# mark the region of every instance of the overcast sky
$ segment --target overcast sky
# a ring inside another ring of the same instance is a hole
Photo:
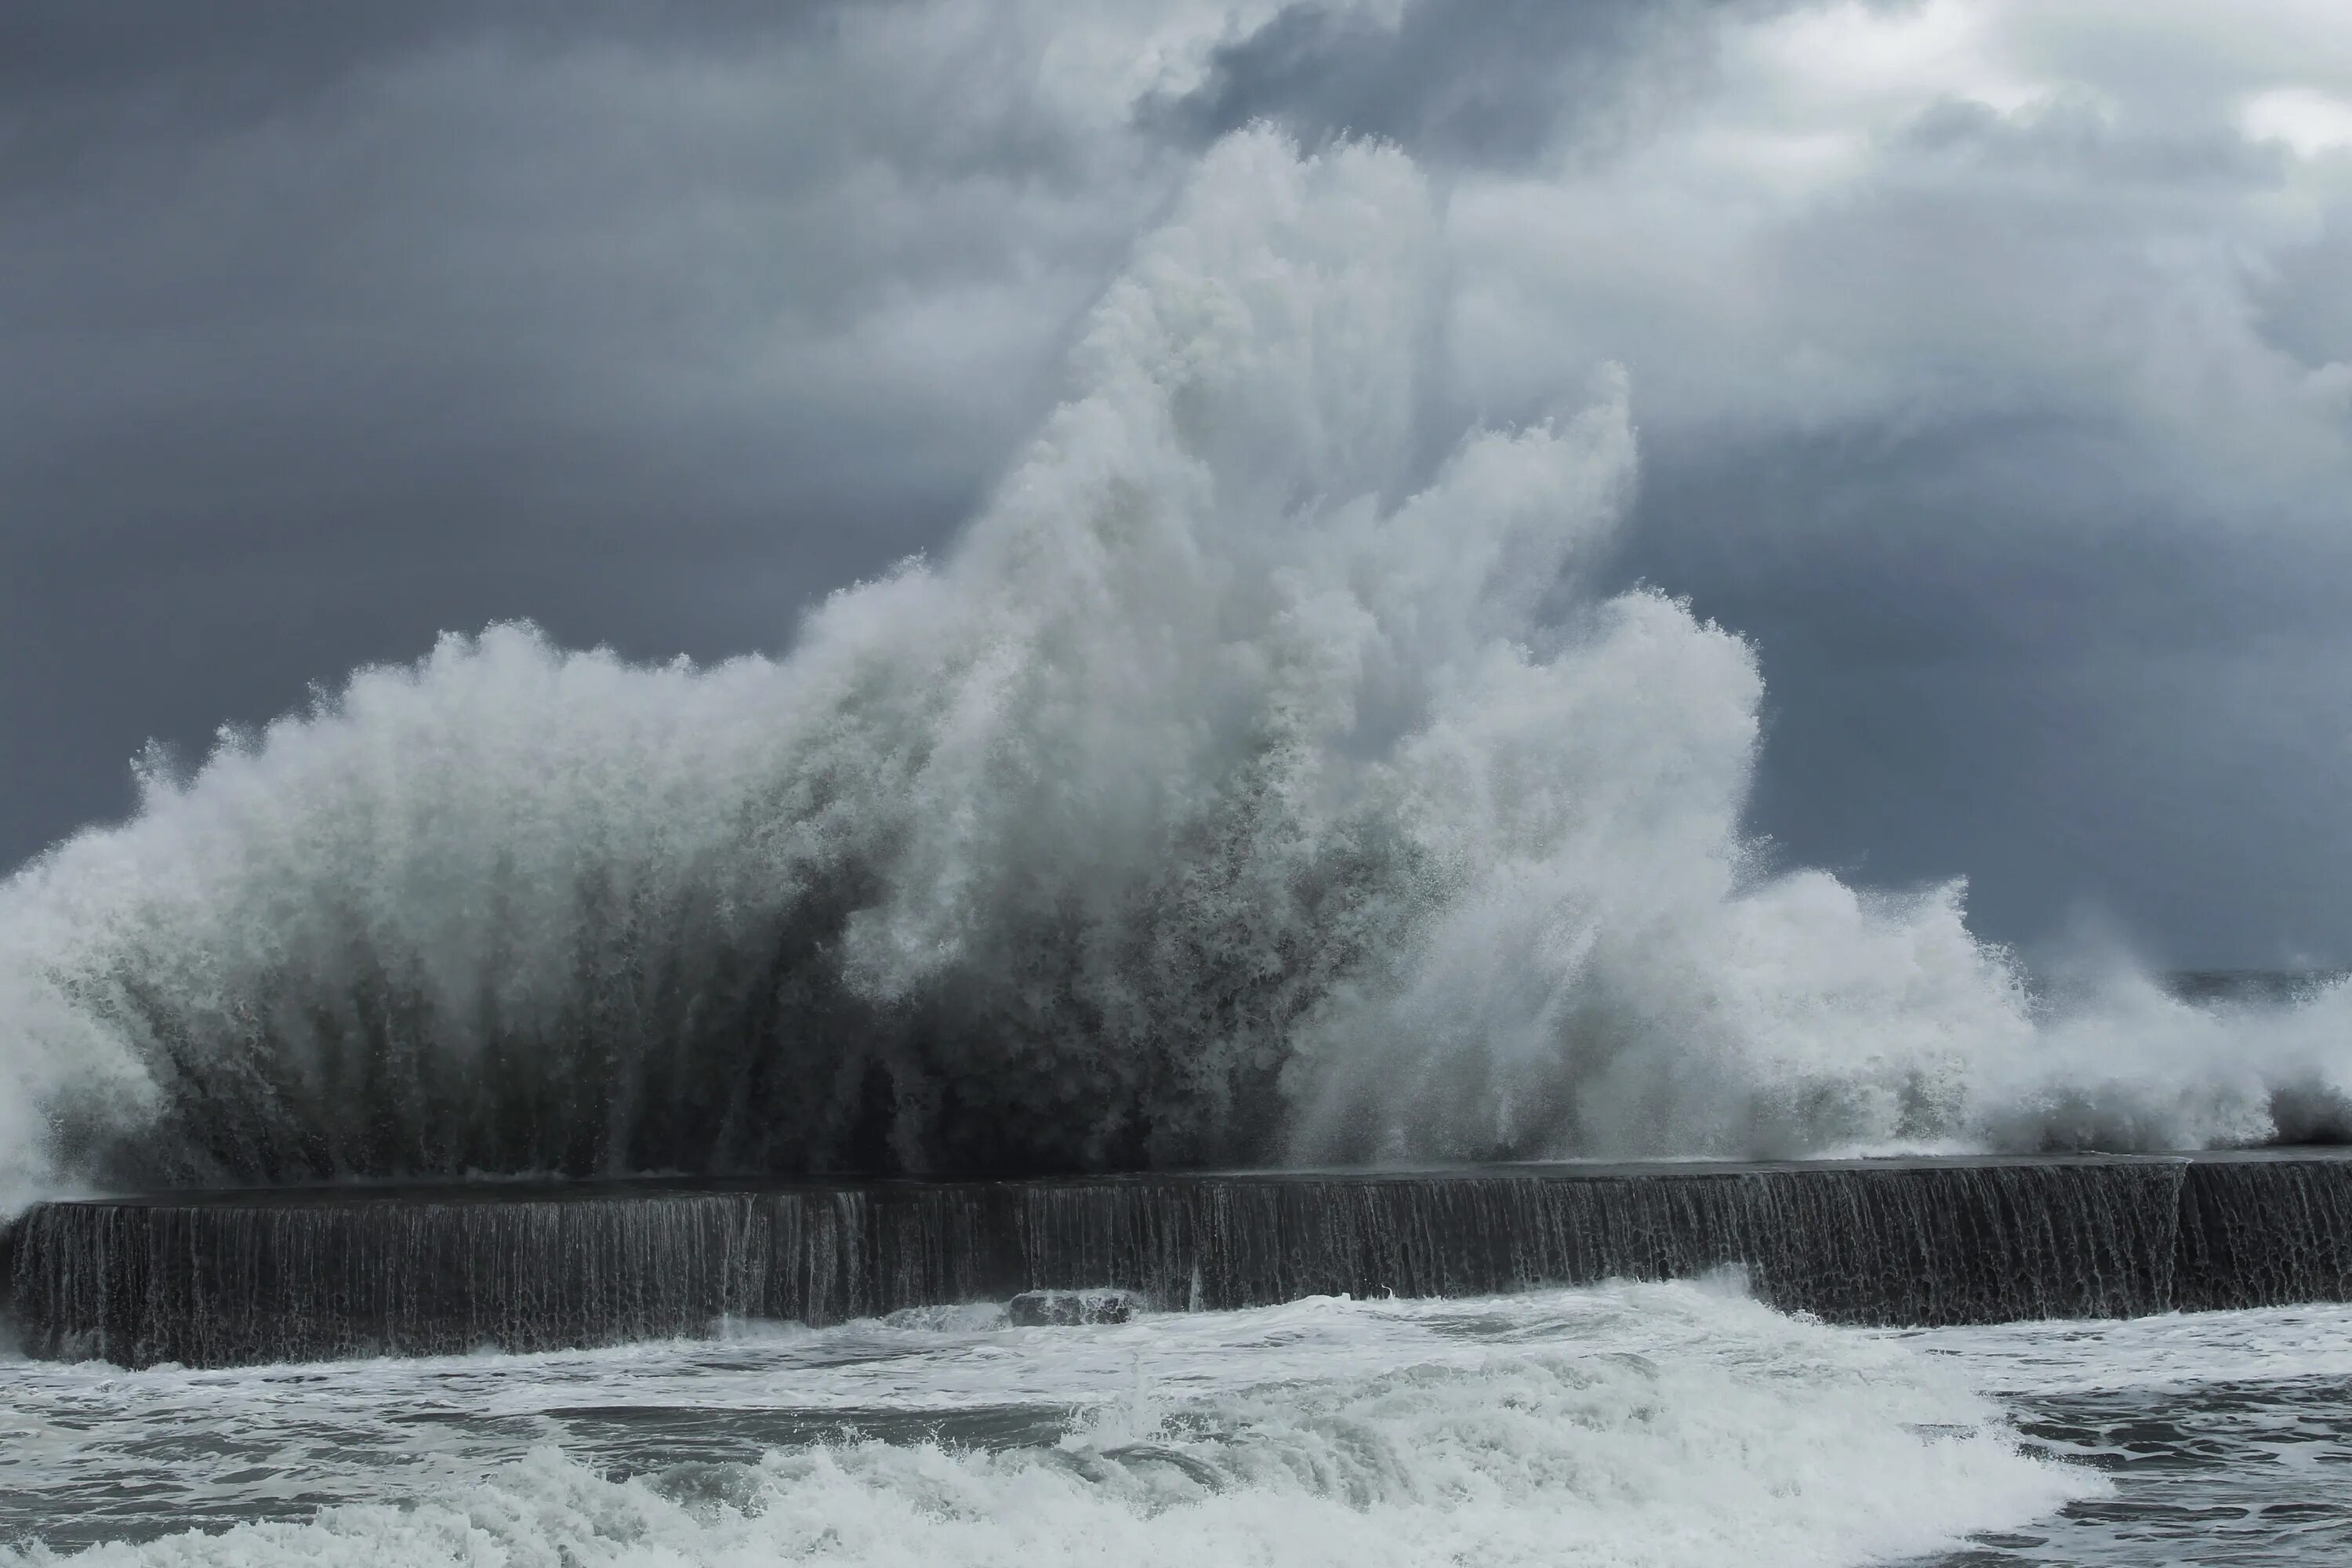
[[[1351,133],[1397,141],[1438,181],[1454,269],[1443,406],[1457,421],[1528,417],[1613,359],[1630,373],[1645,476],[1619,574],[1663,584],[1757,641],[1773,695],[1755,825],[1799,859],[1891,886],[1966,872],[1979,931],[2031,947],[2102,923],[2169,963],[2352,961],[2352,26],[2337,0],[1968,0],[1841,5],[1517,0],[1335,5],[567,0],[355,6],[15,0],[0,21],[0,862],[129,807],[128,760],[150,736],[201,756],[217,725],[262,721],[360,663],[419,656],[438,631],[516,617],[642,658],[782,649],[814,596],[948,537],[1055,399],[1071,328],[1211,140],[1265,118],[1312,145]]]

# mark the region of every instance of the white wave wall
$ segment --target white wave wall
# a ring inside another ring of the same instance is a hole
[[[1469,431],[1421,489],[1406,458],[1444,347],[1444,228],[1429,190],[1401,152],[1349,145],[1311,159],[1262,130],[1224,142],[1095,311],[1072,362],[1074,392],[949,551],[833,595],[782,658],[654,667],[559,649],[523,626],[447,638],[415,667],[369,669],[178,780],[152,769],[135,817],[64,843],[0,889],[0,1189],[17,1197],[74,1180],[841,1165],[877,1148],[905,1168],[1572,1153],[1747,1154],[2043,1139],[2047,1111],[2158,1142],[2259,1132],[2275,1076],[2189,1044],[2150,1100],[2090,1036],[2054,1052],[2006,957],[1970,938],[1958,886],[1890,897],[1764,866],[1742,829],[1763,692],[1751,649],[1658,592],[1599,596],[1583,576],[1622,521],[1636,461],[1622,375],[1534,427]],[[2316,1026],[2294,1070],[2341,1088],[2343,1028]]]

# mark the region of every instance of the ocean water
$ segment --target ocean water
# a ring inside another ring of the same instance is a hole
[[[0,1383],[0,1563],[348,1564],[1154,1563],[2305,1563],[2352,1554],[2352,1306],[1918,1332],[1841,1329],[1771,1311],[1727,1279],[1445,1301],[1317,1300],[1236,1312],[1142,1314],[1124,1324],[1015,1328],[994,1305],[939,1309],[815,1331],[766,1322],[723,1325],[712,1339],[549,1355],[369,1361],[221,1371],[5,1362]]]
[[[2352,1306],[2330,1304],[2247,1311],[2181,1314],[2120,1321],[2011,1324],[1911,1333],[1906,1342],[1948,1359],[2005,1406],[2030,1451],[2101,1474],[2112,1489],[2073,1500],[2056,1516],[2012,1531],[1987,1531],[1970,1549],[1927,1560],[1952,1568],[2034,1564],[2311,1564],[2352,1562]]]

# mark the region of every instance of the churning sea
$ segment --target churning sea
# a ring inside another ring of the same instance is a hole
[[[1238,1312],[1143,1313],[1124,1323],[1022,1328],[988,1305],[931,1310],[817,1330],[756,1322],[721,1325],[715,1338],[563,1353],[363,1361],[220,1371],[0,1361],[0,1563],[271,1566],[301,1563],[581,1568],[593,1564],[2273,1564],[2352,1562],[2352,1306],[1907,1331],[1841,1328],[1772,1311],[1727,1279],[1444,1300],[1318,1299]]]

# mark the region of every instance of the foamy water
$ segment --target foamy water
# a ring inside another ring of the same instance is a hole
[[[1832,1328],[1769,1312],[1724,1282],[1614,1287],[1449,1302],[1317,1300],[1236,1313],[1147,1314],[1125,1324],[1024,1330],[985,1303],[818,1330],[739,1322],[710,1340],[565,1354],[362,1362],[215,1372],[0,1363],[0,1561],[163,1563],[1266,1563],[2132,1564],[2188,1560],[2285,1565],[2338,1559],[2352,1542],[2352,1306],[1891,1333]]]
[[[1451,1302],[1315,1300],[1235,1313],[1147,1315],[1122,1326],[1015,1330],[992,1308],[955,1309],[817,1331],[747,1324],[722,1341],[563,1355],[362,1363],[216,1373],[14,1363],[0,1366],[0,1530],[32,1542],[15,1561],[83,1546],[90,1563],[1822,1563],[1889,1561],[2032,1521],[2110,1488],[2097,1473],[2023,1452],[2003,1413],[1951,1359],[1892,1338],[1791,1321],[1722,1288],[1676,1283]]]

